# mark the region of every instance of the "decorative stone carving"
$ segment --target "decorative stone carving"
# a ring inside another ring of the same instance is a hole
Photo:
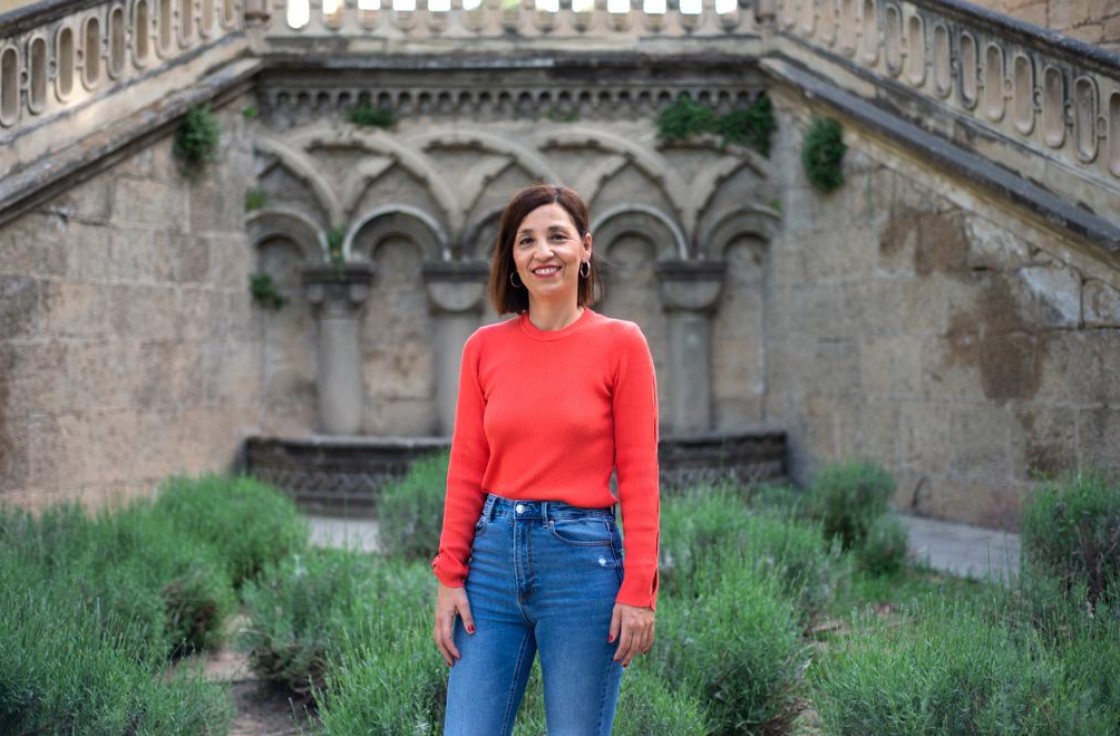
[[[302,275],[306,297],[315,310],[319,328],[317,381],[319,400],[320,431],[332,435],[353,435],[361,432],[362,400],[363,391],[361,369],[362,364],[359,340],[359,323],[362,307],[368,298],[374,270],[372,264],[362,263],[342,266],[317,266],[306,269]]]
[[[437,319],[435,353],[436,375],[436,398],[440,433],[450,437],[454,423],[461,353],[466,340],[478,326],[489,272],[488,264],[481,262],[431,262],[424,265],[423,274],[427,287],[431,308]]]
[[[675,435],[710,431],[712,422],[711,391],[712,377],[711,316],[720,296],[726,265],[721,262],[669,261],[657,264],[657,273],[660,280],[662,304],[669,316],[669,391],[668,424]]]

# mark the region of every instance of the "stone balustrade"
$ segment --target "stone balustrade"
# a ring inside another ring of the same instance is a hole
[[[774,49],[883,107],[891,108],[929,131],[979,151],[992,160],[1099,216],[1120,223],[1120,55],[954,0],[778,0],[774,17],[778,38]],[[831,75],[820,62],[823,58],[835,67]]]
[[[391,49],[394,41],[432,41],[431,51],[448,52],[448,40],[460,51],[464,44],[486,41],[502,44],[533,39],[535,49],[555,44],[591,48],[606,43],[611,48],[649,44],[654,39],[687,39],[702,43],[722,39],[739,39],[755,33],[754,13],[749,6],[741,7],[738,0],[681,0],[670,7],[662,0],[552,0],[335,0],[248,0],[247,19],[262,32],[266,50],[283,51],[290,47],[285,43],[296,39],[336,39],[349,53]],[[410,45],[410,53],[424,50]]]
[[[135,117],[151,106],[181,115],[183,107],[173,103],[177,94],[200,84],[210,70],[239,58],[247,49],[241,0],[69,0],[65,2],[40,2],[0,15],[0,180],[0,211],[21,199],[30,190],[41,189],[43,184],[113,150],[115,139],[131,139],[113,126],[122,121],[132,132],[145,127]],[[166,122],[166,114],[144,115],[148,125]]]

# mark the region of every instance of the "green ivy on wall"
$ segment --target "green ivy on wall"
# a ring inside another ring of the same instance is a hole
[[[176,132],[173,147],[173,153],[180,163],[182,174],[192,178],[200,174],[207,164],[216,158],[220,142],[220,125],[210,106],[206,104],[191,107],[185,115]]]
[[[704,103],[695,101],[685,94],[660,113],[657,122],[658,136],[665,142],[683,141],[696,136],[708,134],[719,136],[724,147],[730,144],[749,147],[768,157],[770,150],[770,137],[777,127],[770,99],[763,93],[753,103],[721,115]]]
[[[349,111],[347,118],[351,123],[360,127],[369,127],[385,129],[390,129],[394,127],[397,121],[393,111],[386,109],[373,107],[368,101],[364,101]]]
[[[279,293],[271,276],[267,273],[261,272],[249,276],[251,294],[254,300],[263,307],[276,311],[280,310],[287,302],[287,298]]]
[[[842,138],[842,128],[839,122],[831,118],[814,117],[804,135],[801,159],[806,174],[811,184],[820,191],[827,193],[838,189],[844,182],[842,163],[847,147]]]
[[[341,269],[344,264],[344,259],[343,246],[347,230],[346,226],[336,226],[328,230],[326,236],[328,255],[328,262],[337,269]]]

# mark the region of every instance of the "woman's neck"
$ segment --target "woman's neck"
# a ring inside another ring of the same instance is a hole
[[[545,331],[554,331],[564,329],[578,320],[583,313],[583,308],[573,303],[560,304],[544,303],[535,303],[531,301],[528,313],[528,318],[535,328]]]

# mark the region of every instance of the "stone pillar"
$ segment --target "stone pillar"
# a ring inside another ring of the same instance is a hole
[[[675,435],[710,431],[712,422],[711,390],[712,374],[711,318],[721,293],[725,269],[724,262],[678,262],[661,262],[657,266],[663,308],[668,314],[668,354],[669,386],[668,426]]]
[[[427,288],[431,311],[436,317],[435,368],[437,409],[440,435],[451,436],[454,425],[461,354],[467,339],[479,325],[489,270],[488,264],[480,262],[430,262],[423,265],[423,274]]]
[[[331,435],[355,435],[361,432],[363,387],[360,342],[360,320],[362,308],[370,293],[370,284],[374,272],[372,264],[360,263],[341,267],[316,266],[305,269],[302,275],[305,296],[313,307],[318,323],[318,354],[317,379],[320,432]]]

